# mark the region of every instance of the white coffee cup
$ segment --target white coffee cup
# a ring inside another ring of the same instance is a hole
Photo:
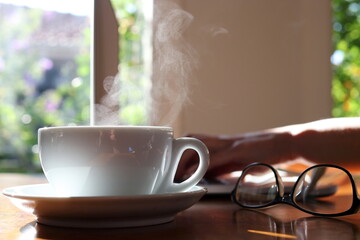
[[[172,127],[133,126],[68,126],[64,127],[51,127],[39,129],[38,134],[40,160],[44,172],[49,182],[60,196],[110,196],[155,194],[186,191],[198,183],[206,172],[209,162],[209,155],[206,146],[200,141],[194,138],[180,138],[174,139]],[[191,177],[180,183],[174,183],[173,181],[182,153],[189,148],[195,150],[199,156],[199,166]]]

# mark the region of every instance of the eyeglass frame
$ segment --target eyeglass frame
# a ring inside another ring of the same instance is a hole
[[[269,164],[256,162],[247,166],[243,169],[241,174],[236,183],[234,188],[231,193],[231,198],[233,202],[240,206],[244,208],[256,209],[269,207],[278,204],[282,203],[290,205],[304,212],[317,216],[337,217],[342,216],[354,214],[360,212],[360,200],[358,197],[356,185],[355,181],[351,173],[346,169],[340,166],[331,164],[318,164],[310,167],[304,170],[298,177],[292,188],[291,192],[289,194],[285,194],[284,189],[284,185],[281,177],[277,170]],[[339,213],[318,213],[304,209],[297,205],[294,200],[294,194],[295,188],[304,175],[309,171],[313,169],[319,167],[330,167],[339,169],[345,172],[349,178],[351,183],[352,189],[352,203],[351,207],[347,210]],[[256,206],[246,206],[242,204],[236,200],[236,194],[240,180],[246,170],[255,166],[265,166],[269,168],[274,173],[276,182],[277,189],[276,196],[271,202],[262,205]]]

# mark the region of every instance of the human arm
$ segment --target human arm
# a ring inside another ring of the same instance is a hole
[[[207,178],[213,178],[220,175],[241,169],[245,166],[253,162],[264,162],[272,164],[280,163],[297,159],[304,159],[308,161],[319,163],[331,163],[341,165],[345,167],[352,167],[359,164],[360,154],[360,118],[333,118],[302,124],[294,125],[237,135],[221,136],[191,135],[200,139],[208,146],[210,154],[210,165],[205,176]],[[192,153],[187,153],[182,160],[182,163],[177,174],[177,179],[183,179],[193,171],[196,166],[196,155]]]

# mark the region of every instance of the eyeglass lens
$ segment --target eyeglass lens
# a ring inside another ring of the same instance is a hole
[[[256,165],[251,167],[244,170],[240,178],[237,186],[235,195],[236,201],[244,206],[255,207],[265,205],[270,203],[276,199],[278,188],[276,181],[275,173],[268,167],[263,165]]]
[[[350,177],[341,169],[334,167],[327,167],[316,167],[309,170],[300,178],[294,187],[293,200],[296,205],[305,210],[317,213],[326,214],[336,214],[344,212],[350,209],[353,202],[352,187]]]

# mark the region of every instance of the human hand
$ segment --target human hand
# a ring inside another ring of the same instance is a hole
[[[240,170],[245,166],[253,162],[263,162],[271,164],[275,164],[296,159],[301,159],[315,163],[331,163],[340,165],[353,170],[360,171],[359,163],[360,155],[360,118],[331,118],[303,124],[292,125],[256,132],[239,135],[224,136],[190,135],[204,142],[208,148],[210,153],[210,164],[207,172],[204,178],[215,178],[220,175]],[[177,181],[184,180],[194,172],[197,166],[198,161],[197,154],[193,151],[187,151],[183,156],[176,177]]]
[[[210,154],[210,164],[205,177],[211,179],[221,175],[240,170],[247,165],[254,162],[258,162],[277,163],[284,160],[290,160],[294,158],[292,151],[291,142],[292,136],[288,133],[256,132],[257,133],[240,135],[229,137],[221,137],[202,135],[190,135],[202,141],[208,147]],[[188,151],[184,153],[175,178],[178,181],[182,181],[192,174],[197,169],[198,158],[196,153],[192,151]]]

